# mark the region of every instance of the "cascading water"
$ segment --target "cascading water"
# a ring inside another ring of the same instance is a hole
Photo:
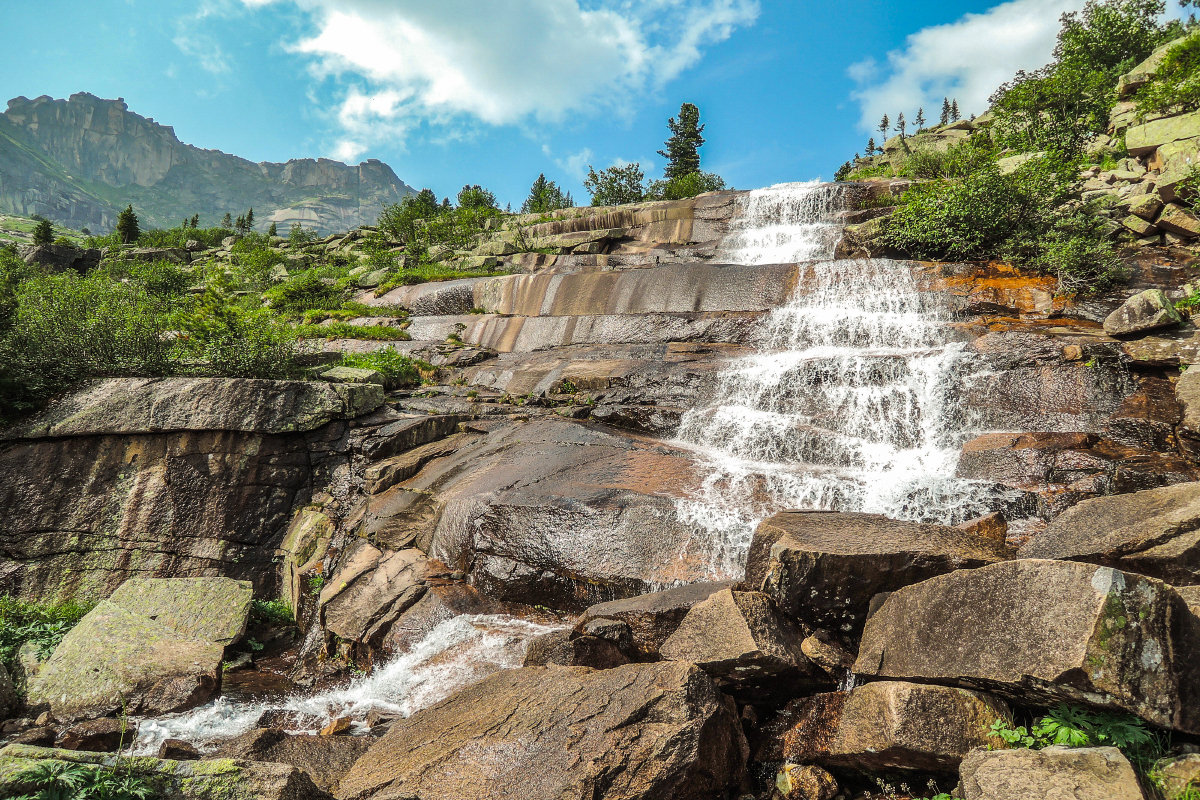
[[[338,717],[351,717],[359,733],[366,729],[362,722],[371,709],[406,717],[497,671],[521,666],[528,640],[556,628],[504,615],[461,615],[439,624],[408,652],[387,663],[368,676],[353,680],[348,687],[311,695],[276,699],[268,702],[237,702],[222,698],[192,711],[140,721],[133,753],[152,756],[166,739],[181,739],[204,745],[237,736],[251,729],[266,710],[280,711],[290,720],[288,727],[294,732],[314,733]]]
[[[753,530],[762,518],[779,509],[800,508],[874,512],[901,519],[954,522],[984,513],[992,507],[991,488],[953,477],[962,444],[972,433],[956,391],[970,360],[948,324],[950,311],[938,294],[919,291],[909,263],[887,260],[831,260],[841,229],[836,219],[844,204],[844,188],[835,184],[783,184],[749,193],[716,260],[740,264],[799,263],[799,281],[792,301],[769,315],[756,354],[734,361],[722,377],[715,404],[685,413],[678,434],[679,442],[702,453],[710,471],[692,496],[679,504],[680,517],[710,534],[716,576],[740,577]]]

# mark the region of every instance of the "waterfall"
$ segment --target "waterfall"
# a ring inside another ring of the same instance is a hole
[[[837,218],[844,205],[844,186],[815,183],[777,185],[747,194],[716,259],[739,264],[798,263],[799,279],[792,300],[769,315],[755,353],[732,362],[723,374],[711,405],[685,413],[677,435],[678,442],[699,452],[708,474],[678,509],[681,519],[706,532],[715,577],[740,577],[753,530],[764,516],[783,509],[819,509],[872,512],[903,519],[952,523],[985,513],[991,508],[990,488],[953,477],[962,444],[972,432],[957,390],[972,362],[950,325],[951,311],[938,293],[920,291],[908,262],[879,259],[832,260],[840,229]]]

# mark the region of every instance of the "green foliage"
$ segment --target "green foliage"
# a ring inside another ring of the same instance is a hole
[[[1118,748],[1137,765],[1147,765],[1161,752],[1162,744],[1142,720],[1125,713],[1093,710],[1074,706],[1057,705],[1027,726],[1012,726],[1007,720],[997,720],[988,731],[1011,747],[1038,749],[1054,745],[1070,747],[1090,747],[1109,746]]]
[[[233,235],[233,231],[227,228],[217,227],[204,229],[189,227],[181,227],[166,229],[155,229],[141,232],[138,242],[139,246],[159,248],[184,248],[188,241],[195,241],[207,248],[218,247],[226,237]],[[97,240],[97,244],[88,246],[105,246]],[[120,243],[116,241],[111,241],[104,244]]]
[[[375,291],[377,297],[398,286],[476,277],[488,277],[497,275],[506,274],[502,271],[492,270],[462,270],[438,264],[423,263],[412,266],[407,266],[392,273]]]
[[[117,222],[115,231],[118,241],[123,244],[130,244],[138,241],[140,235],[139,222],[138,218],[134,212],[131,205],[127,205],[127,208],[118,214]]]
[[[402,242],[407,246],[416,242],[418,221],[428,219],[440,213],[441,208],[434,193],[427,187],[416,194],[405,197],[399,203],[386,206],[381,213],[377,224],[380,230],[394,240]]]
[[[409,262],[420,262],[425,260],[430,249],[440,246],[462,249],[470,246],[478,234],[483,231],[488,220],[500,216],[494,194],[476,185],[463,187],[458,196],[459,207],[439,204],[433,192],[427,189],[405,198],[399,203],[385,207],[378,222],[379,230],[391,240],[402,242]],[[374,253],[368,249],[368,258],[380,260],[379,266],[390,267],[394,259],[381,242]]]
[[[954,145],[945,150],[937,150],[932,148],[918,147],[909,153],[900,170],[900,174],[905,176],[926,179],[960,179],[995,162],[997,154],[991,140],[985,137],[976,136],[963,143]]]
[[[667,122],[671,135],[665,143],[665,149],[657,152],[669,162],[664,169],[664,179],[668,182],[699,172],[701,166],[699,148],[706,142],[702,135],[705,126],[699,123],[700,114],[696,105],[689,103],[682,103],[678,118],[672,117]]]
[[[290,276],[286,281],[270,288],[263,295],[273,309],[284,312],[297,312],[313,309],[338,309],[345,300],[345,290],[330,278],[323,278],[320,271],[316,269],[310,269]]]
[[[324,339],[355,339],[379,341],[408,341],[411,337],[404,329],[383,325],[354,325],[339,321],[320,325],[298,325],[294,330],[296,335],[301,338]]]
[[[294,625],[293,611],[287,601],[280,599],[267,601],[261,600],[252,601],[249,618],[252,624],[274,627],[289,627]]]
[[[33,232],[33,244],[38,245],[47,245],[52,243],[54,237],[53,232],[53,227],[49,220],[41,219],[37,224]]]
[[[301,248],[311,244],[318,240],[315,232],[305,228],[298,222],[293,224],[289,232],[288,241],[289,246],[293,248]]]
[[[1150,83],[1142,87],[1137,94],[1138,109],[1141,114],[1158,113],[1181,113],[1200,109],[1200,30],[1196,30],[1168,51]]]
[[[424,374],[432,374],[435,368],[427,362],[404,355],[390,347],[367,353],[344,354],[340,362],[343,366],[375,370],[383,376],[389,388],[420,385]]]
[[[495,194],[478,185],[465,185],[457,196],[457,204],[459,209],[473,209],[478,210],[482,209],[499,211]]]
[[[555,182],[547,180],[544,173],[539,175],[531,187],[529,195],[523,203],[521,209],[521,213],[529,213],[544,214],[555,210],[572,207],[574,202],[569,193],[564,193]]]
[[[722,178],[712,173],[694,172],[678,178],[659,181],[652,181],[647,191],[647,199],[656,200],[676,200],[690,198],[705,192],[724,190],[726,186]]]
[[[9,777],[5,783],[29,793],[18,796],[13,800],[150,800],[158,796],[151,782],[129,772],[122,772],[119,767],[113,768],[87,764],[79,764],[50,759],[45,759]]]
[[[641,202],[645,197],[646,190],[644,184],[645,176],[639,163],[612,166],[598,172],[589,165],[588,174],[583,184],[591,196],[591,205],[596,206],[610,206]]]
[[[44,603],[19,599],[0,594],[0,664],[11,671],[18,649],[27,642],[34,642],[39,660],[46,659],[70,629],[90,610],[92,606],[73,601]]]
[[[1053,150],[1068,154],[1080,153],[1087,141],[1107,128],[1109,113],[1116,100],[1115,87],[1118,77],[1146,58],[1168,33],[1158,22],[1165,6],[1160,0],[1090,0],[1081,12],[1064,13],[1053,62],[1033,72],[1019,72],[1013,80],[1001,86],[991,99],[996,117],[994,133],[999,144],[1025,152]]]

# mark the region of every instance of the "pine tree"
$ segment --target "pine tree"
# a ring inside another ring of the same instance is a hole
[[[228,229],[232,229],[233,223],[230,213],[227,212],[223,217],[221,223],[221,227]]]
[[[538,177],[533,184],[529,195],[522,205],[521,213],[544,213],[558,209],[570,207],[570,194],[565,195],[555,182],[547,180],[543,172]]]
[[[246,217],[246,225],[247,229],[253,228],[254,222],[254,214],[252,206],[248,211]]]
[[[951,115],[951,105],[948,97],[944,97],[940,119],[940,123],[942,126],[949,124]]]
[[[198,214],[194,214],[191,219],[190,224],[191,229],[198,229],[199,218]]]
[[[119,213],[116,226],[116,232],[120,241],[125,244],[136,242],[140,235],[139,221],[130,203],[127,208]]]
[[[923,107],[918,109],[917,115],[914,121],[918,132],[920,132],[924,127],[926,120],[923,111]]]
[[[706,141],[702,136],[705,126],[699,123],[700,114],[698,108],[689,102],[681,105],[678,118],[669,118],[667,125],[672,134],[665,143],[666,149],[657,152],[669,161],[664,170],[664,177],[668,181],[701,171],[699,149]]]
[[[960,113],[957,101],[957,99],[952,101],[951,108],[951,121],[955,122],[959,121],[960,117]]]
[[[867,146],[866,151],[868,156],[874,155],[877,148],[873,137],[870,137]]]
[[[277,228],[276,224],[273,220],[268,227],[267,235],[270,237],[277,237]]]
[[[879,129],[885,140],[887,138],[887,134],[890,126],[890,120],[887,114],[884,114],[879,125]]]
[[[48,220],[43,218],[38,223],[33,232],[33,245],[47,245],[52,243],[53,239],[53,230],[52,223]]]
[[[901,112],[897,118],[895,128],[899,133],[902,139],[905,137],[907,125],[903,112]]]

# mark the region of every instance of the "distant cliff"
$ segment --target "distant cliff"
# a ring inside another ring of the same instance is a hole
[[[263,230],[274,220],[283,233],[296,221],[325,233],[375,222],[382,207],[414,192],[386,164],[374,159],[352,166],[326,159],[297,159],[282,163],[256,163],[216,150],[205,150],[180,142],[172,129],[129,111],[123,99],[107,100],[79,92],[67,100],[14,98],[0,117],[0,213],[39,214],[64,225],[101,232],[112,229],[118,211],[131,202],[145,226],[170,227],[197,213],[203,225],[215,225],[226,212],[236,216],[254,207],[257,227]]]

